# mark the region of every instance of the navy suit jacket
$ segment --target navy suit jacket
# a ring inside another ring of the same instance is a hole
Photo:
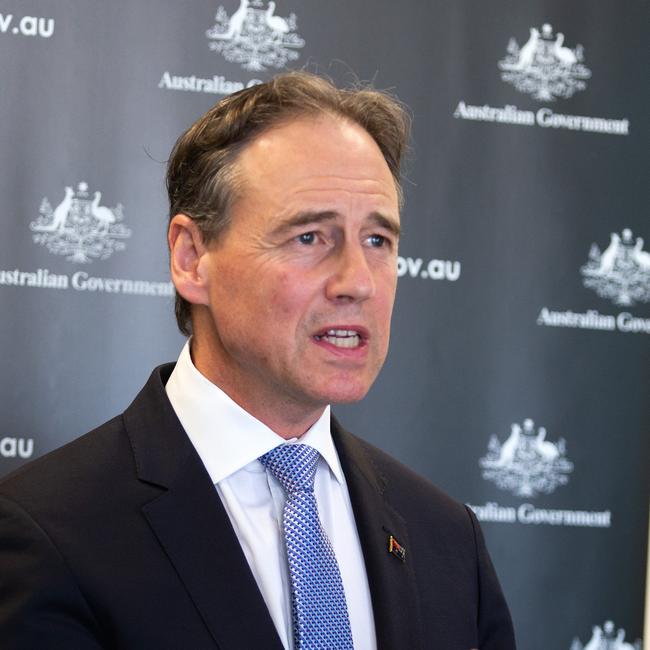
[[[123,414],[67,445],[23,467],[0,482],[0,647],[4,649],[162,649],[283,650],[280,640],[216,490],[167,399],[164,387],[173,365],[157,368],[140,394]],[[333,424],[332,433],[347,482],[366,564],[379,649],[410,650],[515,650],[510,616],[476,520],[472,512],[381,451]],[[407,550],[404,562],[387,551],[390,534]]]

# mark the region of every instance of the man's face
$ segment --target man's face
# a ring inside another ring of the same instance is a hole
[[[231,224],[202,257],[198,268],[206,279],[207,325],[195,329],[194,361],[202,372],[252,413],[275,408],[291,417],[314,412],[331,402],[350,402],[362,399],[375,379],[387,354],[391,314],[395,295],[399,217],[397,193],[391,173],[377,145],[361,127],[344,120],[326,117],[296,120],[263,133],[243,150],[237,164],[244,185],[232,209]]]

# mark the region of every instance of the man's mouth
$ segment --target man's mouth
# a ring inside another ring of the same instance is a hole
[[[360,346],[363,339],[359,331],[347,329],[329,329],[321,334],[315,335],[314,338],[318,341],[325,341],[336,347],[343,348],[356,348]]]

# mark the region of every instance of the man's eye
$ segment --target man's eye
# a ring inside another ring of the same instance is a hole
[[[381,235],[375,234],[369,237],[369,242],[372,247],[380,247],[384,246],[387,242],[387,238]]]
[[[296,239],[299,243],[307,245],[313,245],[316,241],[316,234],[313,232],[308,232],[298,235]]]

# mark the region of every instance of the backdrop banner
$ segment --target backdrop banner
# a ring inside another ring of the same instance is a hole
[[[327,74],[340,85],[362,80],[392,91],[413,110],[414,128],[405,184],[404,232],[398,262],[399,287],[388,363],[368,397],[361,404],[334,408],[346,427],[388,451],[474,509],[481,523],[513,614],[519,645],[524,650],[641,649],[648,528],[650,389],[650,225],[648,218],[648,167],[647,2],[537,0],[357,2],[298,0],[194,0],[190,3],[154,0],[109,3],[74,0],[5,0],[0,15],[0,195],[5,205],[0,240],[0,396],[0,475],[59,446],[124,410],[156,364],[175,359],[184,341],[175,328],[166,246],[165,161],[177,136],[215,102],[230,93],[265,80],[281,70],[302,68]]]

